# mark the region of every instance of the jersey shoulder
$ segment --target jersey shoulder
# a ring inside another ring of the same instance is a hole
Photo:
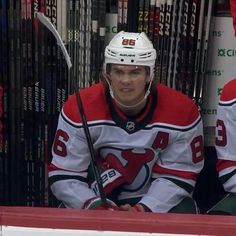
[[[157,89],[158,94],[157,99],[157,106],[155,114],[155,118],[156,122],[166,123],[172,125],[182,126],[186,126],[190,125],[200,118],[200,115],[197,107],[192,100],[185,95],[178,91],[166,86],[162,84],[158,84]]]
[[[81,89],[80,94],[84,111],[88,122],[91,121],[99,119],[104,119],[105,115],[109,114],[109,110],[106,102],[105,95],[105,86],[101,83],[99,83],[87,88]],[[81,114],[80,116],[79,108],[77,103],[77,99],[75,94],[74,94],[70,96],[69,96],[68,100],[65,103],[63,107],[63,112],[66,116],[68,118],[72,121],[76,123],[80,123],[81,121]]]
[[[230,0],[230,3],[231,15],[233,18],[233,24],[235,32],[235,36],[236,34],[236,1],[234,0]]]
[[[229,102],[233,100],[236,100],[236,78],[232,80],[231,80],[224,85],[220,99],[221,102]]]

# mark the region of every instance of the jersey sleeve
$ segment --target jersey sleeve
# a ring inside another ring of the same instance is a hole
[[[168,212],[186,197],[191,197],[196,183],[197,177],[204,164],[204,153],[203,130],[203,126],[200,114],[197,119],[187,127],[179,129],[176,128],[175,134],[170,141],[168,148],[161,152],[153,169],[153,181],[147,194],[142,198],[141,203],[145,205],[154,212]]]
[[[235,32],[235,36],[236,34],[236,1],[234,0],[230,0],[230,4],[231,14],[233,18],[233,24]]]
[[[54,142],[52,148],[52,154],[53,158],[51,163],[49,167],[49,183],[52,191],[58,200],[62,201],[66,207],[75,208],[81,208],[86,200],[95,196],[95,194],[89,187],[87,183],[88,168],[90,163],[90,159],[89,152],[81,123],[75,122],[68,117],[65,113],[65,106],[59,117],[57,130],[55,135]]]
[[[235,144],[236,136],[236,96],[234,99],[226,100],[223,98],[227,95],[221,94],[223,95],[220,100],[218,107],[217,115],[216,128],[215,132],[216,136],[216,141],[215,145],[217,153],[218,160],[217,165],[217,170],[219,174],[219,177],[226,191],[236,193],[236,148]]]

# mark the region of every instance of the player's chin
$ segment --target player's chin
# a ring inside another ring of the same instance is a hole
[[[127,93],[120,93],[117,97],[118,99],[124,103],[131,103],[133,99],[132,97],[133,96]]]
[[[137,97],[133,95],[131,94],[133,93],[118,93],[116,97],[119,101],[120,102],[125,105],[130,106],[134,105],[135,103],[136,105]]]
[[[126,106],[133,106],[137,103],[136,102],[132,100],[127,100],[129,99],[125,100],[123,98],[122,104]]]

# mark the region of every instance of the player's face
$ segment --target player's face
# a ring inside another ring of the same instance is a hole
[[[146,91],[145,87],[148,79],[149,78],[146,67],[142,66],[124,65],[113,64],[111,67],[110,76],[110,81],[115,97],[122,103],[129,106],[137,103],[141,100],[142,100],[144,96]]]

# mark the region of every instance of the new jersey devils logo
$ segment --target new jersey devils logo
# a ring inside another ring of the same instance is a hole
[[[151,169],[153,165],[155,154],[152,149],[144,149],[140,150],[128,149],[122,150],[115,148],[103,148],[100,153],[103,157],[110,170],[114,169],[116,173],[120,173],[113,180],[112,186],[117,186],[122,184],[127,191],[136,191],[143,187],[150,178],[151,173]]]

